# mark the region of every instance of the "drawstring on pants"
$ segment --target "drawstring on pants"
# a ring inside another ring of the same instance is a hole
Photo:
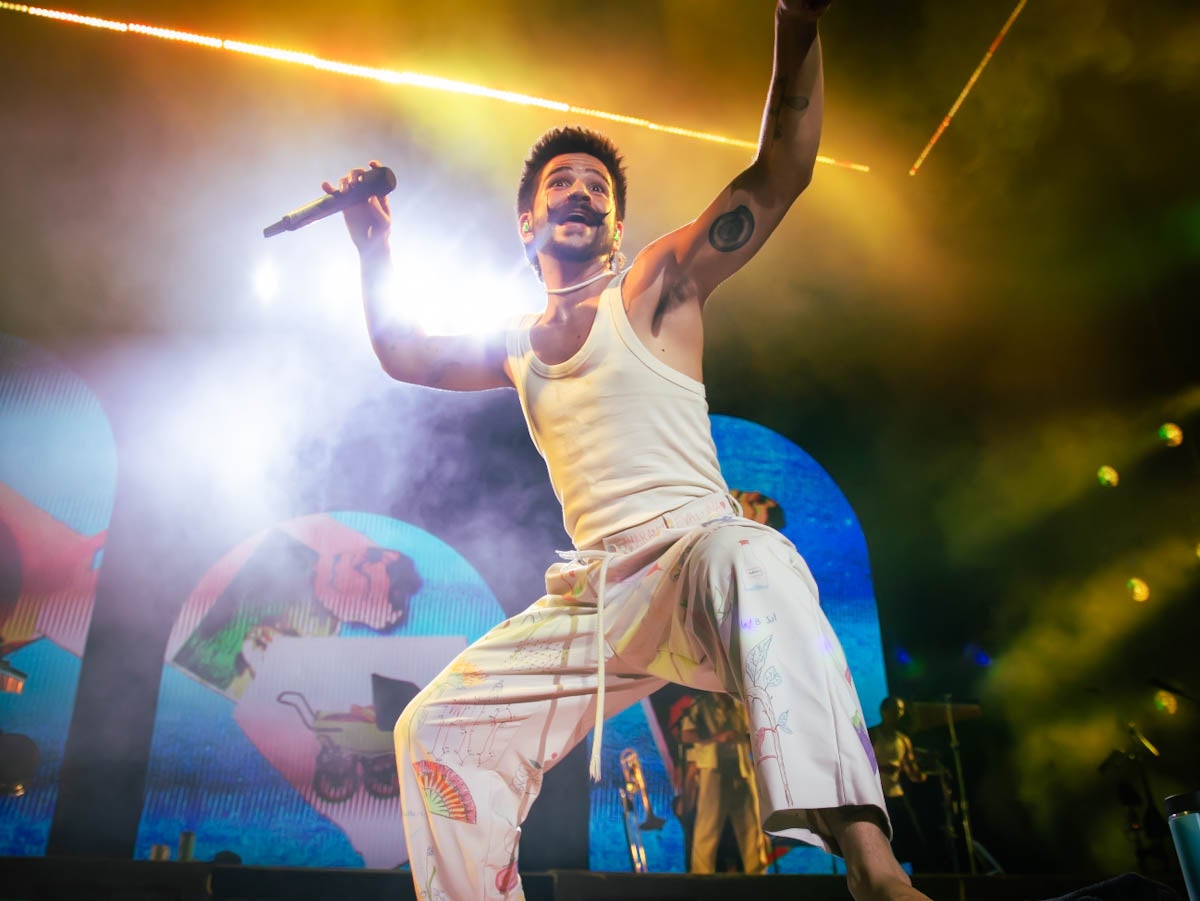
[[[708,495],[689,502],[681,507],[611,536],[603,541],[603,548],[559,551],[558,555],[564,560],[585,566],[594,561],[600,562],[597,596],[597,624],[596,629],[597,673],[596,716],[593,733],[593,744],[589,767],[589,778],[598,783],[601,777],[601,753],[604,717],[606,672],[605,652],[606,634],[604,618],[605,596],[609,564],[618,554],[629,553],[671,529],[693,528],[711,520],[741,512],[741,507],[736,498],[727,492]]]

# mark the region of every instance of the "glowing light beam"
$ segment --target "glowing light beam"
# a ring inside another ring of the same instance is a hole
[[[1010,28],[1026,4],[1027,0],[1019,0],[1017,5],[992,43],[960,93],[949,111],[937,128],[927,144],[909,170],[909,176],[915,176],[929,154],[955,115],[982,72],[989,62]]]
[[[47,19],[177,42],[187,43],[316,69],[350,77],[364,78],[391,85],[400,85],[482,97],[509,103],[537,107],[585,117],[597,118],[691,139],[753,150],[757,149],[757,142],[656,122],[642,118],[578,106],[563,102],[434,76],[370,67],[324,59],[307,53],[202,35],[151,25],[123,22],[8,2],[0,2],[0,11],[16,12]],[[838,159],[825,155],[818,155],[817,162],[866,173],[871,171],[868,165]]]

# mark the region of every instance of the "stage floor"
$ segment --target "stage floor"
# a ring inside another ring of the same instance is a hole
[[[415,901],[416,895],[408,872],[335,869],[223,866],[199,862],[184,863],[66,858],[0,858],[0,901],[266,901]],[[596,873],[584,871],[549,871],[523,875],[527,901],[766,901],[850,901],[844,877],[775,875],[752,877],[736,875],[696,876],[666,874]],[[1096,886],[1099,877],[1057,875],[993,876],[918,875],[913,878],[916,886],[936,901],[1037,901],[1060,898],[1085,887]],[[1110,901],[1159,900],[1152,894],[1138,895],[1110,887],[1094,896]]]

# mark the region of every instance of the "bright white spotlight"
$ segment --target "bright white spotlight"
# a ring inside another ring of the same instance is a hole
[[[539,292],[530,289],[532,284],[528,278],[505,277],[482,268],[471,272],[464,273],[459,286],[448,294],[436,317],[424,324],[429,333],[481,335],[503,328],[522,314],[541,310],[543,303]]]
[[[429,335],[479,335],[501,328],[521,314],[541,310],[542,300],[530,277],[521,271],[502,274],[492,270],[481,260],[470,261],[457,247],[429,246],[409,248],[403,260],[397,260],[395,278],[396,313],[420,326]]]
[[[428,335],[483,335],[501,329],[523,314],[541,311],[545,298],[536,281],[523,264],[498,271],[490,267],[485,259],[471,256],[460,247],[406,240],[402,250],[393,250],[393,267],[388,284],[378,287],[386,299],[382,313],[415,325]],[[320,260],[307,260],[296,264],[315,274],[306,296],[313,313],[331,324],[357,326],[362,320],[360,264],[352,246],[323,252]]]
[[[278,295],[280,281],[278,271],[273,261],[269,259],[265,259],[258,264],[253,275],[253,285],[255,293],[264,306],[270,305]]]

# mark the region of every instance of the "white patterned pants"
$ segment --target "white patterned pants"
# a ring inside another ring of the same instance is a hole
[[[700,524],[637,530],[634,539],[611,542],[604,596],[605,716],[612,716],[669,682],[740,696],[748,710],[765,829],[838,852],[823,812],[833,808],[868,805],[878,808],[878,822],[887,828],[884,802],[867,732],[845,657],[818,602],[817,589],[806,564],[783,535],[735,515],[728,499],[717,496],[688,504],[716,516]],[[555,563],[546,573],[546,594],[528,609],[493,628],[441,672],[406,709],[394,728],[405,835],[418,897],[426,901],[523,900],[516,864],[521,825],[540,789],[543,775],[585,737],[594,720],[597,686],[598,561]]]

